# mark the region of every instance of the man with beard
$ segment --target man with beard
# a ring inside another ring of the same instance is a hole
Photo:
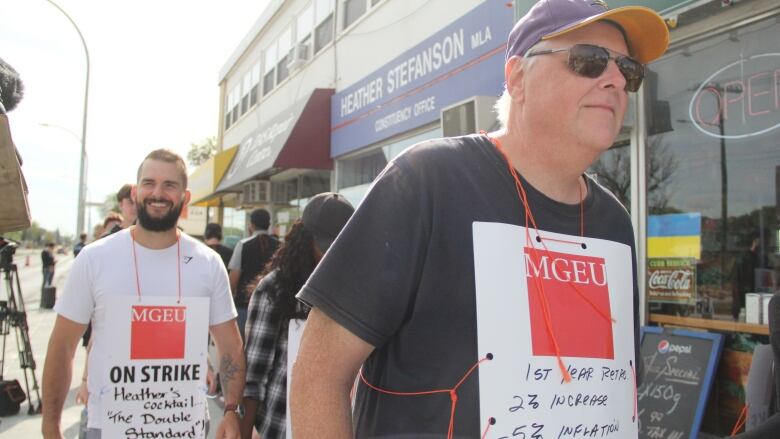
[[[130,322],[116,317],[132,315],[132,320],[139,320],[134,307],[132,312],[115,305],[129,302],[126,297],[135,298],[149,308],[163,309],[159,303],[173,302],[191,319],[190,309],[206,308],[201,298],[208,299],[208,321],[182,319],[187,328],[207,325],[220,353],[220,375],[225,396],[225,416],[217,431],[217,438],[240,438],[237,408],[244,387],[245,363],[242,345],[235,318],[237,314],[233,305],[226,271],[219,256],[197,240],[177,230],[176,225],[183,206],[189,201],[186,166],[181,157],[167,150],[156,150],[149,154],[139,167],[137,185],[132,188],[132,196],[138,211],[137,224],[98,241],[85,248],[75,261],[63,295],[55,308],[58,314],[49,343],[43,377],[43,412],[42,431],[45,438],[62,438],[60,420],[72,373],[72,360],[80,337],[91,319],[95,336],[89,359],[89,396],[88,438],[100,438],[106,414],[100,404],[112,397],[104,392],[111,385],[107,381],[109,364],[129,363],[134,366],[137,358],[185,358],[184,355],[142,357],[134,356],[116,345],[122,345],[108,336],[120,326],[125,329]],[[147,340],[142,337],[130,343],[148,349],[160,344],[171,345],[167,336]],[[202,373],[183,385],[201,385],[206,373]],[[167,367],[184,367],[183,362],[167,359]],[[174,346],[184,352],[184,338]],[[187,339],[188,349],[199,347]],[[161,426],[176,428],[172,421]],[[203,351],[207,350],[203,337]],[[198,418],[205,420],[205,412]],[[137,428],[152,428],[144,425]]]

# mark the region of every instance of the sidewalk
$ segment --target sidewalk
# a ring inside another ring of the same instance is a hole
[[[40,309],[40,250],[18,250],[15,260],[18,266],[18,271],[27,313],[27,321],[29,328],[29,335],[36,367],[35,374],[40,388],[47,345],[57,314],[52,310]],[[29,415],[28,410],[31,399],[36,409],[39,403],[31,381],[29,398],[22,405],[20,413],[14,416],[0,418],[0,437],[33,438],[41,437],[41,416],[37,414]],[[62,427],[66,438],[77,438],[81,408],[75,404],[75,393],[81,381],[81,375],[86,359],[85,350],[79,347],[74,362],[74,371],[69,393],[62,416]],[[16,333],[12,331],[6,338],[4,379],[18,379],[24,389],[24,376],[19,366],[19,355],[17,349]],[[72,256],[59,255],[54,282],[59,292],[63,287],[72,263]],[[0,290],[0,300],[6,300],[8,294],[5,279]],[[29,267],[25,267],[26,257],[29,252],[31,263]]]

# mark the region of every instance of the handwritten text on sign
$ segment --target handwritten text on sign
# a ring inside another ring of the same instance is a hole
[[[121,437],[133,439],[151,437],[180,438],[205,438],[206,418],[205,381],[209,301],[207,298],[184,298],[178,304],[175,297],[143,297],[141,304],[136,296],[115,296],[110,298],[112,314],[107,325],[107,336],[110,341],[104,380],[107,385],[100,393],[103,412],[103,433],[105,437]]]
[[[479,368],[480,418],[484,428],[492,418],[487,437],[504,438],[636,438],[637,434],[635,395],[632,255],[629,246],[609,241],[541,232],[547,249],[533,239],[534,250],[527,244],[524,227],[493,223],[473,223],[477,306],[478,346],[480,356],[493,356]],[[551,326],[565,366],[573,379],[565,384],[554,353],[547,323]]]

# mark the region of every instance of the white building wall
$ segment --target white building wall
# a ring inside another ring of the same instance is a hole
[[[222,142],[224,149],[238,144],[250,133],[296,101],[305,97],[315,88],[334,88],[338,91],[355,83],[403,52],[428,37],[483,2],[475,0],[384,0],[372,7],[361,17],[344,30],[344,0],[337,0],[334,13],[336,17],[336,35],[334,41],[318,53],[302,67],[290,73],[289,78],[278,84],[267,96],[259,96],[259,103],[228,129],[224,130],[224,115],[220,123],[224,131]],[[300,14],[314,0],[289,0],[272,2],[269,6],[272,10],[264,12],[265,23],[257,23],[251,32],[257,30],[254,39],[242,53],[232,55],[238,61],[225,67],[226,74],[220,79],[226,96],[263,57],[268,46],[275,42],[288,26],[293,25]]]

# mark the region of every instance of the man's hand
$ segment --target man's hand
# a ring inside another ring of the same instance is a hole
[[[75,400],[77,404],[87,405],[89,396],[86,380],[83,380],[75,396]]]
[[[218,439],[241,439],[240,428],[238,414],[234,412],[226,412],[217,430],[216,437]]]

